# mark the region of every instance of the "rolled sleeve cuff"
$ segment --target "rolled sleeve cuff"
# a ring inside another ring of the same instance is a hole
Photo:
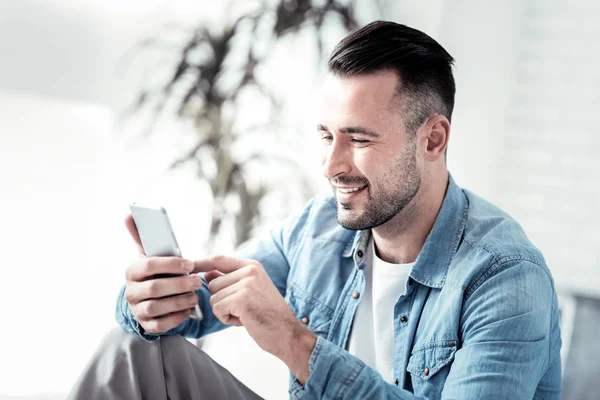
[[[319,337],[318,338],[309,360],[309,378],[303,387],[297,380],[293,381],[290,387],[290,394],[292,398],[301,399],[342,398],[346,398],[350,389],[365,366],[365,364],[342,349],[331,342]]]
[[[138,336],[144,340],[148,342],[154,342],[158,340],[161,335],[149,333],[145,332],[137,320],[132,313],[128,303],[124,298],[125,285],[120,291],[118,299],[119,311],[117,314],[117,321],[122,328],[127,331],[134,333]]]

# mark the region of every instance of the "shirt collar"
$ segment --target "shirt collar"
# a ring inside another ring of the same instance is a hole
[[[443,287],[450,263],[458,248],[465,227],[468,210],[468,203],[463,192],[454,181],[450,174],[446,194],[441,209],[412,269],[410,276],[416,281],[424,285],[437,288]],[[348,257],[354,255],[357,265],[365,254],[357,254],[357,247],[364,253],[371,235],[370,229],[362,231],[357,231],[353,238],[344,249],[343,256]]]

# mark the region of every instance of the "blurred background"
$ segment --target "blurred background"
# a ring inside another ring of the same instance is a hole
[[[313,104],[323,76],[327,55],[348,30],[376,19],[388,19],[420,29],[439,41],[456,59],[457,94],[448,164],[457,182],[503,208],[521,222],[532,241],[544,251],[560,294],[563,341],[563,399],[594,399],[600,386],[592,380],[600,364],[600,347],[594,334],[600,330],[600,201],[597,110],[600,106],[600,81],[598,43],[600,36],[600,4],[593,0],[448,1],[346,0],[185,1],[181,0],[0,0],[0,244],[3,274],[0,284],[1,326],[0,399],[59,399],[65,396],[106,332],[115,326],[113,306],[127,267],[137,256],[122,222],[131,201],[165,205],[186,258],[231,251],[236,245],[267,230],[315,193],[329,190],[319,168]],[[280,361],[260,351],[239,327],[206,338],[201,346],[259,394],[269,399],[287,398],[287,371]]]

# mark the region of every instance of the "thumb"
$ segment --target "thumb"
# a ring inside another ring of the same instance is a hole
[[[136,244],[137,246],[138,251],[140,255],[145,256],[145,252],[142,245],[137,229],[135,223],[131,214],[128,214],[125,218],[124,222],[129,233]]]

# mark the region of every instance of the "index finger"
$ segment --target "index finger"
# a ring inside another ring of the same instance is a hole
[[[156,275],[163,274],[181,275],[191,272],[193,266],[193,262],[179,257],[149,257],[147,258],[141,258],[135,263],[130,266],[126,272],[126,279],[129,281],[143,281],[149,279],[156,278]]]
[[[251,264],[259,264],[257,261],[249,259],[242,259],[226,256],[218,255],[220,256],[214,256],[206,259],[194,261],[194,273],[214,271],[215,270],[227,274]]]
[[[125,218],[124,222],[129,233],[136,244],[137,245],[137,249],[140,255],[145,255],[145,252],[140,239],[139,234],[132,215],[128,214]]]

